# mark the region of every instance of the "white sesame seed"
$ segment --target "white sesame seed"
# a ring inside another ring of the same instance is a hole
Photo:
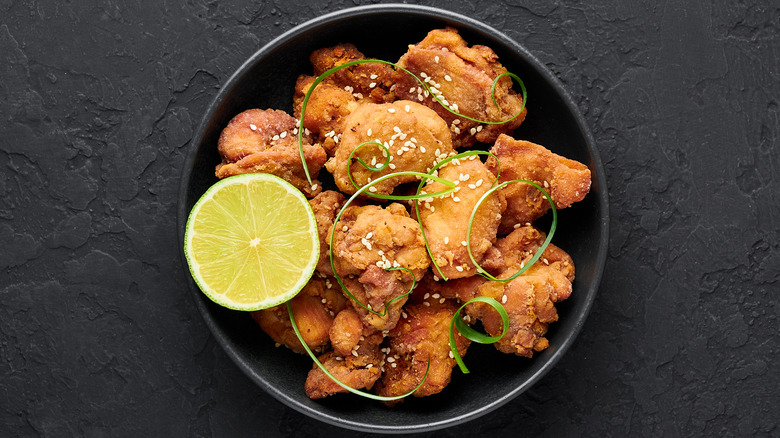
[[[384,251],[382,250],[378,250],[377,254],[381,256],[384,256]]]
[[[435,63],[439,63],[439,61],[440,59],[438,55],[434,57],[434,59]]]
[[[467,186],[471,189],[475,189],[476,187],[476,185],[474,184],[470,184]]]
[[[377,79],[378,75],[374,74],[371,74],[370,77],[370,79],[375,80],[373,79]]]
[[[366,239],[370,239],[373,235],[373,232],[368,232],[366,236]]]
[[[311,191],[316,191],[318,187],[318,184],[313,184],[311,187]]]
[[[251,130],[255,131],[256,129],[257,131],[257,126],[254,124],[250,124],[249,126]]]
[[[434,281],[438,281],[440,280],[438,276],[434,275],[433,277]]]
[[[388,111],[390,113],[395,113],[395,109],[393,108],[389,108]]]
[[[372,186],[368,188],[369,191],[373,193],[377,192],[377,191],[376,187]]]
[[[345,225],[342,227],[342,231],[346,232],[347,230],[348,232],[348,226]]]
[[[456,196],[453,196],[454,203],[455,202],[460,202],[460,198]]]
[[[463,241],[462,240],[461,245],[465,247],[466,246],[468,246],[468,242],[467,241]]]
[[[389,168],[394,170],[395,168],[396,170],[396,165],[392,163],[390,163],[389,166]]]
[[[280,136],[279,138],[279,135],[274,135],[272,138],[273,141],[279,140]]]
[[[373,135],[372,134],[372,128],[369,128],[367,131],[366,135],[369,136]]]
[[[413,93],[417,90],[416,89],[415,87],[411,87],[409,90],[409,93]]]
[[[410,112],[410,105],[405,105],[405,107],[404,108],[406,112]]]
[[[445,75],[444,78],[445,80],[449,82],[450,81],[452,81],[452,79],[449,75]]]
[[[451,349],[449,352],[449,358],[454,359],[454,355]]]
[[[444,241],[445,244],[448,244],[449,241],[449,237],[447,236],[445,236]]]
[[[482,185],[483,181],[483,179],[479,179],[475,184],[476,187],[478,187]]]
[[[445,298],[441,298],[439,301],[440,304],[443,304],[446,300]]]
[[[376,87],[376,82],[371,82],[369,85],[370,88],[372,88]]]
[[[506,303],[508,299],[507,295],[503,295],[501,300],[502,304],[505,304]]]
[[[434,293],[434,294],[430,296],[435,299],[436,299],[440,298],[440,294],[438,293]]]
[[[476,132],[476,128],[472,128],[474,127],[470,128],[469,132],[471,135],[475,135],[477,131]]]
[[[425,72],[421,72],[420,75],[423,78],[427,78],[428,76]]]
[[[459,272],[463,272],[463,267],[461,266],[456,266],[455,269]]]
[[[431,306],[430,305],[430,302],[425,301],[424,303],[423,301],[423,305],[427,307]]]
[[[549,183],[545,180],[543,183],[543,184],[545,188],[549,188]]]
[[[280,138],[285,138],[287,136],[287,132],[285,132],[287,131],[283,132],[280,134]]]
[[[482,124],[481,126],[480,124],[479,127],[478,125],[476,129],[478,133],[479,132],[483,129],[483,128]]]

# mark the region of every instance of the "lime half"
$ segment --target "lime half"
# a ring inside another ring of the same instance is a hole
[[[281,178],[266,173],[249,173],[222,179],[207,190],[191,210],[186,226],[184,250],[191,274],[203,293],[218,305],[237,310],[250,311],[268,308],[286,302],[297,294],[312,276],[319,257],[319,241],[316,221],[310,204],[300,191]]]

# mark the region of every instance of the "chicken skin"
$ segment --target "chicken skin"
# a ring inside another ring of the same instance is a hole
[[[471,261],[466,244],[470,214],[479,200],[490,188],[495,179],[476,155],[451,161],[438,170],[438,177],[457,183],[456,191],[448,196],[423,199],[419,206],[420,221],[424,228],[433,258],[438,268],[434,267],[434,275],[454,279],[472,276],[476,273],[476,267]],[[501,216],[506,206],[503,194],[494,191],[480,206],[474,218],[471,233],[471,251],[479,264],[484,254],[496,240],[496,235]],[[424,188],[424,193],[435,193],[448,189],[444,184],[431,180]]]
[[[347,193],[355,193],[359,187],[390,173],[409,171],[424,173],[453,151],[447,125],[432,109],[411,101],[397,101],[392,103],[382,104],[362,104],[345,119],[343,134],[335,152],[335,156],[326,163],[326,168],[334,175],[334,179],[339,189]],[[368,190],[373,193],[391,194],[397,185],[417,181],[417,177],[410,175],[401,175],[377,183]],[[375,142],[386,146],[388,152],[378,145],[370,144],[362,147],[353,156],[353,162],[348,161],[354,150],[365,142]],[[390,160],[388,166],[380,171],[375,170],[384,164],[386,159]],[[370,170],[359,162],[358,158],[374,169]],[[358,187],[354,186],[350,180],[349,171]]]
[[[346,299],[340,292],[334,279],[315,277],[290,301],[293,317],[304,340],[308,347],[316,351],[322,351],[326,349],[329,343],[329,331],[336,315],[346,307]],[[298,353],[306,353],[293,329],[286,305],[283,304],[272,308],[251,312],[253,318],[260,326],[276,343],[284,345]]]
[[[316,219],[320,244],[320,257],[316,269],[320,273],[324,275],[333,275],[333,271],[330,262],[329,250],[330,246],[330,236],[329,231],[339,211],[345,200],[344,196],[338,192],[329,190],[322,192],[309,201]]]
[[[478,45],[469,47],[455,29],[449,27],[432,31],[419,43],[409,47],[408,52],[401,57],[398,64],[424,80],[443,104],[438,103],[412,76],[401,70],[395,71],[394,78],[396,83],[395,92],[398,99],[414,100],[432,108],[445,120],[451,132],[453,148],[471,147],[476,142],[493,143],[500,133],[510,133],[522,123],[526,114],[521,97],[512,88],[512,79],[506,75],[500,78],[495,88],[495,105],[490,93],[495,78],[507,71],[498,61],[498,57],[489,47]],[[454,111],[477,120],[495,122],[508,120],[519,113],[517,117],[506,123],[498,124],[483,124],[455,115],[441,104],[448,105]]]
[[[339,70],[324,79],[312,92],[306,105],[303,123],[303,127],[310,131],[331,157],[343,132],[344,118],[352,112],[360,102],[382,103],[394,100],[393,94],[389,91],[392,85],[392,70],[387,64],[371,62],[359,64]],[[320,49],[312,53],[310,58],[314,71],[314,76],[302,75],[297,79],[293,101],[295,117],[300,119],[305,97],[316,78],[331,68],[356,60],[364,60],[365,56],[349,43],[332,47]]]
[[[376,332],[363,338],[348,355],[341,355],[336,351],[330,351],[318,357],[318,359],[328,371],[341,382],[355,389],[370,389],[381,375],[381,369],[382,353],[379,346],[383,338],[380,332]],[[307,376],[304,388],[307,396],[313,399],[323,398],[333,394],[347,392],[347,390],[326,375],[315,363]]]
[[[491,156],[486,163],[491,172],[497,175],[500,163],[500,182],[515,180],[529,180],[543,187],[550,194],[557,209],[565,208],[583,199],[590,190],[591,182],[591,172],[584,164],[553,153],[544,147],[527,141],[517,140],[502,134],[490,151],[498,158],[498,162]],[[538,189],[529,184],[514,183],[508,185],[501,190],[507,199],[508,207],[502,218],[499,233],[504,234],[510,233],[515,225],[530,223],[542,216],[550,209],[549,203]]]
[[[364,307],[354,300],[349,300],[365,324],[379,330],[391,329],[398,320],[405,298],[400,298],[410,290],[414,280],[420,280],[428,267],[429,263],[418,222],[411,218],[402,204],[394,203],[385,208],[376,205],[350,206],[345,209],[340,221],[333,226],[334,232],[334,265],[346,288]],[[391,270],[400,267],[408,269],[411,273],[401,270]]]
[[[418,398],[441,392],[451,379],[452,370],[456,363],[449,344],[449,324],[459,306],[452,300],[431,296],[427,294],[422,302],[405,306],[401,321],[388,333],[385,351],[384,372],[376,387],[376,394],[384,396],[395,396],[402,395],[414,389],[424,379],[424,383],[412,394]],[[471,341],[461,336],[456,336],[457,350],[463,356]],[[415,291],[416,296],[420,291]]]
[[[570,256],[558,247],[550,244],[537,262],[521,275],[506,283],[490,281],[484,279],[474,280],[465,287],[456,288],[460,300],[467,301],[477,296],[490,297],[503,304],[509,316],[509,327],[506,334],[494,345],[499,351],[528,357],[548,347],[549,343],[545,336],[549,323],[559,320],[555,304],[571,296],[574,276],[574,265]],[[491,253],[491,258],[485,261],[485,267],[492,270],[500,280],[509,278],[528,262],[543,243],[547,235],[532,226],[522,226],[495,243],[496,251]],[[490,336],[500,335],[503,321],[493,308],[483,303],[473,303],[466,307],[467,315],[472,319],[479,319]]]
[[[321,191],[321,184],[315,179],[328,157],[322,147],[316,144],[312,145],[306,138],[303,143],[304,156],[312,179],[312,185],[307,182],[301,160],[297,135],[296,120],[282,110],[270,110],[250,109],[235,116],[223,130],[219,138],[218,149],[223,161],[216,168],[216,176],[220,178],[246,173],[270,173],[285,179],[309,197],[314,196]]]

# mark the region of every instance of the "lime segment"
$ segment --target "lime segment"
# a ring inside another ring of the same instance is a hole
[[[223,179],[209,188],[192,209],[186,227],[184,251],[192,276],[204,294],[218,304],[236,310],[251,311],[272,307],[287,301],[296,295],[312,276],[319,257],[319,241],[316,221],[310,205],[302,193],[283,179],[265,173],[250,173]]]

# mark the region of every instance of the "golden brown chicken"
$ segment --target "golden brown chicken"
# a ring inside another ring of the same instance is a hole
[[[223,161],[216,168],[216,176],[220,178],[246,173],[270,173],[285,179],[311,198],[321,191],[321,184],[316,178],[327,157],[321,146],[309,143],[308,139],[304,139],[303,148],[306,161],[312,180],[312,185],[307,182],[301,160],[298,142],[296,120],[282,110],[271,110],[249,109],[235,116],[223,130],[219,138],[218,149]]]
[[[364,336],[347,355],[342,355],[335,351],[327,352],[317,358],[333,376],[343,383],[354,389],[370,389],[381,375],[381,367],[382,355],[379,345],[382,341],[382,333],[376,332],[370,335]],[[334,394],[348,391],[326,375],[315,363],[306,380],[305,385],[305,391],[308,397],[315,399],[323,398]]]
[[[384,396],[395,396],[402,395],[412,390],[425,378],[421,386],[414,392],[414,396],[421,397],[439,393],[450,382],[452,370],[456,363],[449,344],[449,324],[459,306],[453,300],[449,300],[424,292],[422,301],[405,307],[400,321],[389,333],[385,349],[384,372],[376,387],[376,394]],[[458,352],[464,356],[470,343],[468,339],[458,335],[456,339]],[[415,295],[423,292],[415,290]]]
[[[454,279],[472,276],[476,273],[476,269],[469,256],[466,244],[470,216],[479,199],[488,191],[495,180],[495,176],[491,174],[477,156],[466,157],[446,164],[438,170],[438,177],[457,183],[456,190],[450,196],[428,198],[419,204],[420,218],[433,258],[439,268],[433,267],[433,274],[450,279]],[[504,196],[499,192],[493,192],[480,206],[475,216],[471,230],[471,250],[478,264],[482,259],[484,254],[496,239],[496,234],[502,213],[506,207]],[[442,191],[447,188],[444,184],[430,180],[423,191],[430,194]]]
[[[402,204],[394,203],[384,208],[374,205],[350,206],[345,209],[340,221],[334,225],[334,265],[345,286],[364,306],[350,300],[365,324],[382,331],[393,327],[400,314],[400,309],[406,299],[395,299],[407,293],[411,288],[413,279],[420,280],[428,267],[429,263],[418,222],[411,218]],[[411,273],[401,270],[389,270],[401,267],[408,269]]]
[[[506,75],[500,78],[495,88],[496,107],[491,96],[491,89],[495,78],[507,71],[498,61],[498,56],[488,47],[479,45],[469,46],[453,27],[431,31],[420,43],[409,47],[408,52],[401,57],[398,64],[424,80],[441,102],[450,107],[454,111],[478,120],[494,122],[505,121],[520,113],[517,117],[504,124],[481,124],[454,114],[439,103],[412,76],[401,70],[395,71],[394,78],[396,83],[395,92],[397,98],[417,101],[431,107],[445,120],[451,131],[453,147],[458,148],[471,146],[476,142],[493,143],[499,134],[511,132],[523,122],[527,111],[523,109],[522,98],[513,89],[512,79]]]
[[[309,282],[290,302],[296,324],[307,346],[316,351],[323,351],[329,346],[329,331],[335,316],[345,308],[347,302],[334,279],[315,276]],[[262,329],[277,343],[283,345],[299,353],[306,353],[294,331],[290,321],[286,304],[282,304],[273,308],[252,312],[252,316]]]
[[[354,193],[358,190],[349,179],[349,171],[358,188],[387,174],[404,171],[426,172],[442,159],[453,152],[448,129],[444,121],[431,109],[414,102],[402,100],[386,104],[361,104],[345,119],[343,136],[336,149],[335,156],[326,163],[326,168],[334,175],[334,179],[339,189],[347,193]],[[409,175],[401,175],[375,184],[368,190],[373,193],[391,194],[396,186],[403,183],[418,181],[417,177]],[[349,158],[355,149],[365,142],[375,142],[384,145],[388,151],[375,144],[363,146],[353,155],[353,161],[349,163]],[[376,171],[384,164],[386,159],[390,160],[388,165],[384,170]],[[358,162],[359,158],[374,170],[370,170]]]
[[[500,163],[500,182],[515,180],[529,180],[541,186],[550,194],[557,209],[565,208],[583,199],[590,190],[591,180],[590,170],[584,164],[553,153],[544,147],[527,141],[517,140],[502,134],[490,151],[498,158],[498,164],[492,156],[486,161],[487,166],[494,174],[498,173]],[[529,184],[511,183],[501,190],[506,197],[508,206],[502,218],[499,233],[504,234],[511,232],[514,226],[533,222],[550,209],[549,203],[538,189]]]
[[[381,103],[395,100],[390,90],[392,83],[392,69],[386,64],[372,62],[346,67],[326,77],[312,92],[306,104],[303,125],[325,149],[328,154],[332,156],[344,130],[344,118],[352,112],[360,102]],[[320,49],[312,53],[310,58],[314,71],[314,76],[302,75],[297,79],[293,101],[295,117],[300,119],[305,97],[316,78],[331,68],[356,60],[364,60],[365,56],[351,44],[343,44],[332,47]]]
[[[330,243],[330,229],[335,219],[345,200],[344,196],[338,192],[329,190],[322,192],[309,201],[316,219],[320,244],[320,256],[316,270],[323,275],[333,275],[333,271],[331,266],[329,253]]]

